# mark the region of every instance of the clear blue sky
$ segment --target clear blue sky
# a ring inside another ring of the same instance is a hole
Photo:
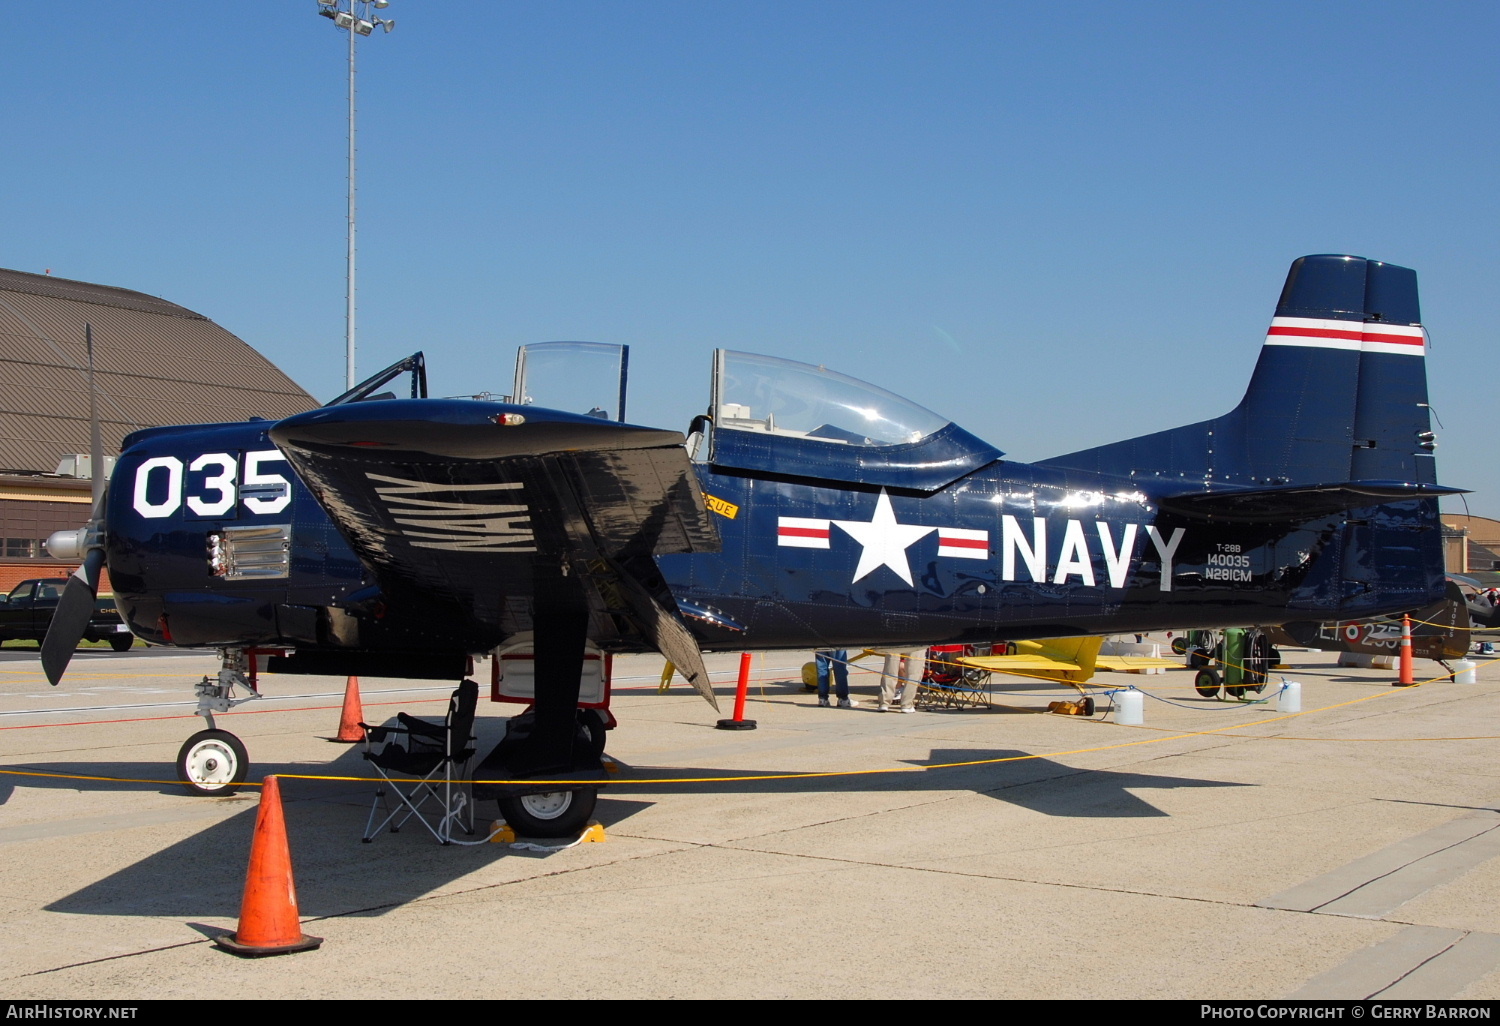
[[[632,344],[632,420],[682,428],[706,403],[711,348],[721,346],[821,362],[910,396],[1025,460],[1223,413],[1241,395],[1290,260],[1307,252],[1347,252],[1416,267],[1434,347],[1428,367],[1445,483],[1473,488],[1472,512],[1500,517],[1495,391],[1500,4],[1359,2],[1101,4],[973,2],[453,2],[392,0],[396,31],[360,41],[360,370],[369,372],[418,348],[427,351],[435,394],[509,391],[515,345],[556,338]],[[0,265],[138,289],[187,305],[234,331],[323,399],[343,388],[345,37],[306,0],[253,4],[12,0],[1,25]]]

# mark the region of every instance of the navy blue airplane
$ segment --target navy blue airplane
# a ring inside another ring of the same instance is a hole
[[[487,779],[578,780],[577,787],[500,788],[501,810],[523,833],[564,834],[587,821],[601,777],[602,723],[578,709],[584,651],[660,652],[712,703],[701,651],[886,647],[1373,617],[1441,601],[1445,585],[1437,497],[1459,490],[1436,485],[1416,276],[1410,269],[1354,257],[1321,255],[1293,262],[1245,397],[1233,411],[1214,419],[1023,465],[939,416],[891,393],[821,367],[720,349],[714,356],[711,405],[684,434],[623,423],[624,394],[601,405],[595,393],[559,397],[546,409],[519,387],[515,402],[427,398],[420,353],[321,408],[282,421],[153,428],[129,435],[91,528],[76,533],[75,605],[91,598],[104,560],[130,630],[153,643],[221,648],[224,670],[198,687],[209,729],[190,739],[178,766],[188,784],[211,793],[244,779],[244,747],[212,723],[247,683],[247,650],[285,649],[269,668],[285,672],[461,680],[476,655],[529,638],[535,661],[535,707],[478,770]],[[43,659],[55,684],[76,641],[61,612]],[[409,373],[410,399],[375,393]],[[211,764],[220,776],[197,780],[194,767]]]

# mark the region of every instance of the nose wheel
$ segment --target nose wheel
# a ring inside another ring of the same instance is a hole
[[[208,796],[232,794],[245,779],[248,769],[248,760],[245,747],[235,735],[220,729],[207,729],[194,734],[188,738],[179,751],[177,759],[177,770],[179,778],[191,793]]]

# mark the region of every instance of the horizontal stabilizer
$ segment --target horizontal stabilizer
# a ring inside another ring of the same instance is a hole
[[[1162,499],[1161,507],[1172,512],[1197,518],[1238,521],[1260,521],[1270,519],[1303,519],[1392,502],[1465,493],[1467,490],[1437,485],[1392,481],[1359,481],[1309,485],[1290,485],[1259,489],[1206,491],[1180,494]]]

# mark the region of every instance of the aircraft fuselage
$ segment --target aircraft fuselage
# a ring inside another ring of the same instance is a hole
[[[1412,571],[1441,564],[1426,499],[1395,503],[1299,522],[1223,522],[1172,514],[1139,482],[993,459],[938,488],[926,491],[691,465],[720,542],[719,551],[658,555],[654,562],[689,627],[705,649],[949,643],[1366,616],[1419,606],[1442,596],[1442,577]],[[267,435],[268,423],[251,423],[142,431],[128,444],[115,473],[109,503],[109,565],[117,598],[133,632],[149,639],[183,645],[254,645],[339,650],[484,652],[505,641],[525,620],[502,582],[477,573],[444,598],[380,585]],[[435,498],[408,485],[394,469],[379,494],[393,520],[408,522],[426,550],[447,555],[479,547],[487,559],[528,561],[537,503],[557,504],[526,481]],[[641,648],[640,638],[600,620],[593,640],[607,649]],[[463,401],[468,413],[491,415],[509,406]]]

